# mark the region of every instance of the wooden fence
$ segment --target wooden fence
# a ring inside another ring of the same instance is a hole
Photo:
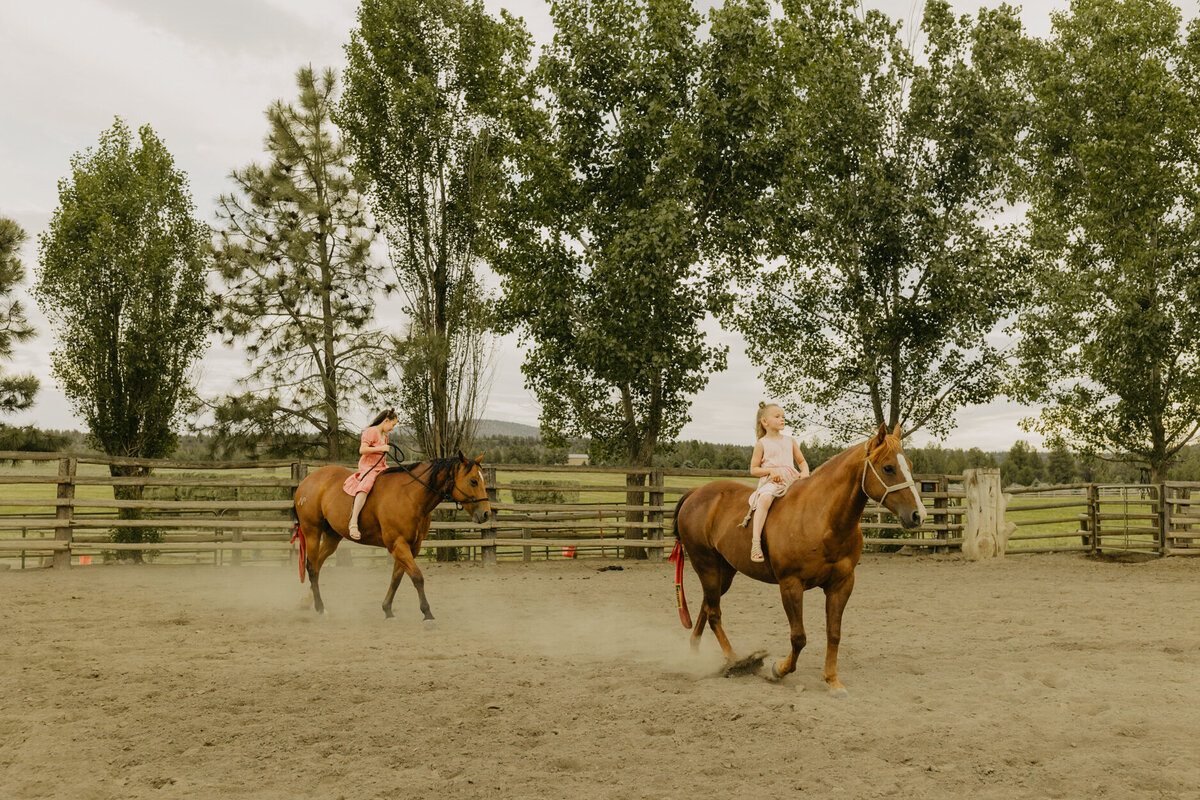
[[[53,453],[0,452],[0,497],[0,558],[20,559],[20,566],[68,566],[132,550],[166,561],[229,563],[295,563],[296,546],[290,543],[292,491],[314,465],[300,461],[194,462],[126,459]],[[743,471],[527,465],[501,465],[484,469],[495,518],[480,527],[461,516],[433,522],[422,558],[439,549],[454,548],[464,557],[486,562],[592,556],[618,557],[630,548],[642,548],[650,558],[662,559],[671,548],[674,505],[683,492],[719,477],[756,482]],[[1166,554],[1200,553],[1200,494],[1191,499],[1199,484],[1169,484],[1162,486],[1075,485],[1011,490],[1016,497],[1005,516],[1019,526],[1009,540],[1008,552],[1136,550]],[[929,513],[925,526],[908,532],[884,509],[870,502],[861,521],[868,550],[942,553],[961,548],[968,508],[962,475],[917,475]],[[109,534],[116,528],[152,530],[161,541],[116,543]],[[338,560],[389,558],[380,548],[339,548]],[[112,476],[112,466],[150,468],[148,476]],[[140,499],[117,499],[114,487],[142,487]],[[135,510],[140,519],[117,519],[121,509]]]
[[[165,560],[210,560],[214,563],[295,560],[295,546],[290,544],[292,491],[314,465],[300,461],[194,462],[126,459],[53,453],[0,452],[0,462],[12,465],[0,470],[0,557],[19,558],[22,566],[52,565],[63,567],[132,549]],[[627,548],[644,548],[650,558],[664,558],[671,546],[674,505],[683,492],[716,478],[734,478],[753,486],[755,480],[741,471],[615,467],[577,467],[534,465],[504,465],[485,468],[495,519],[480,527],[461,516],[432,523],[423,558],[440,548],[457,548],[467,559],[499,560],[623,555]],[[930,548],[941,553],[960,546],[963,514],[961,476],[917,476],[931,513],[925,527],[905,532],[885,510],[871,503],[864,514],[863,527],[869,549]],[[154,530],[159,542],[112,542],[111,532],[116,528]],[[339,559],[388,557],[380,548],[342,548]],[[113,466],[149,468],[147,477],[112,476]],[[142,487],[140,499],[118,499],[114,487]],[[121,509],[135,510],[140,519],[117,519]]]
[[[1007,516],[1019,526],[1008,541],[1007,553],[1070,552],[1145,553],[1176,556],[1200,554],[1200,492],[1200,483],[1169,482],[1164,484],[1075,484],[1008,489],[1011,497]]]

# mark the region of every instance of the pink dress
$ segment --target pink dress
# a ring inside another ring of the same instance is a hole
[[[369,492],[373,486],[376,478],[386,467],[386,459],[382,453],[370,453],[361,455],[357,472],[347,478],[343,484],[343,490],[348,494],[353,496],[361,492]],[[376,427],[369,427],[362,433],[361,440],[362,444],[372,447],[381,447],[387,445],[387,437]]]
[[[758,486],[749,499],[751,509],[755,508],[759,497],[764,495],[783,496],[793,482],[800,478],[800,473],[794,468],[793,451],[794,446],[792,437],[781,434],[778,438],[764,436],[759,440],[763,446],[763,456],[760,462],[760,467],[784,470],[782,483],[774,483],[770,475],[761,477]]]

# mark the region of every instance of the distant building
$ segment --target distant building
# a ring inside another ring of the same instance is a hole
[[[567,464],[570,466],[585,466],[590,464],[589,458],[587,454],[577,454],[573,453],[567,455]]]

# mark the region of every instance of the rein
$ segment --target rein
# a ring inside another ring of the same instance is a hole
[[[454,496],[455,485],[451,482],[451,491],[447,492],[443,490],[436,489],[417,475],[403,463],[404,452],[401,448],[393,443],[389,442],[389,447],[393,452],[389,452],[399,468],[415,481],[424,487],[432,494],[440,497],[442,501],[449,501],[455,503],[457,510],[463,510],[465,506],[488,501],[486,497],[479,499],[464,498],[460,499]],[[386,456],[389,454],[382,454],[381,459]],[[397,451],[400,457],[396,456]]]

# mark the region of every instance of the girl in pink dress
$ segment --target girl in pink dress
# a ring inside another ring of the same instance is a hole
[[[389,409],[380,413],[375,419],[362,433],[360,448],[360,460],[357,471],[346,479],[343,485],[343,490],[354,498],[353,506],[349,525],[349,537],[357,541],[361,535],[358,526],[358,517],[378,474],[386,468],[386,455],[389,451],[388,435],[395,426],[398,420],[394,410]]]
[[[748,500],[753,517],[752,540],[750,555],[752,562],[764,562],[761,546],[761,536],[766,517],[774,499],[784,495],[792,483],[809,476],[809,469],[805,457],[792,437],[782,433],[786,423],[782,408],[775,404],[760,403],[756,418],[756,434],[758,438],[751,460],[750,473],[760,479],[758,486]],[[794,468],[793,458],[801,469]]]

